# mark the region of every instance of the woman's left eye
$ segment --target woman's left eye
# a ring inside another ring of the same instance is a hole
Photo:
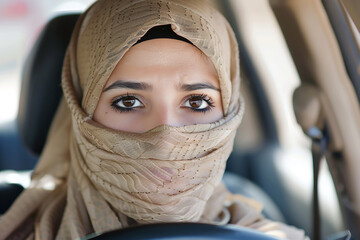
[[[205,95],[197,95],[189,97],[184,104],[184,107],[190,108],[192,110],[198,112],[204,112],[210,110],[211,110],[212,107],[214,107],[213,103],[211,99]]]

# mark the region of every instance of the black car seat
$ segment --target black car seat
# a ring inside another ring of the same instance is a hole
[[[61,74],[63,61],[66,49],[70,39],[73,28],[80,14],[71,14],[56,17],[47,24],[36,42],[28,58],[25,63],[22,81],[18,118],[18,128],[21,139],[26,148],[36,155],[40,155],[44,146],[50,125],[62,95],[61,84]],[[230,191],[244,195],[262,202],[264,206],[263,214],[272,220],[284,221],[282,214],[269,196],[256,185],[243,177],[230,173],[225,173],[224,180]],[[14,186],[6,185],[0,188],[0,196],[7,196],[7,202],[0,200],[1,209],[0,214],[8,208],[11,202],[21,191],[21,189],[9,190],[15,188]],[[6,194],[11,193],[11,196]]]
[[[24,154],[23,149],[17,149],[22,152],[21,157],[36,158],[41,154],[53,116],[56,110],[62,94],[61,85],[61,74],[64,56],[75,24],[80,14],[70,14],[57,17],[53,19],[46,25],[29,54],[24,65],[22,77],[21,90],[17,120],[17,127],[21,141],[24,146],[33,155]],[[22,185],[11,182],[0,181],[0,215],[4,213],[11,205],[16,198],[24,189]],[[16,135],[10,144],[18,145]],[[6,179],[7,171],[1,173],[1,179]],[[17,172],[18,176],[22,174],[28,175],[28,173],[24,173]],[[17,174],[12,171],[10,174]]]
[[[47,24],[36,42],[25,63],[23,72],[18,115],[18,128],[20,133],[20,137],[25,146],[34,154],[40,155],[46,140],[47,134],[54,115],[62,95],[61,82],[61,75],[64,56],[75,24],[80,14],[72,14],[70,15],[64,15],[56,17]]]

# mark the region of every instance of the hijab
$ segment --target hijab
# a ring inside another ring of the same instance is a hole
[[[231,153],[236,129],[241,122],[244,106],[239,91],[240,80],[239,71],[238,49],[234,34],[225,18],[204,0],[191,1],[185,0],[98,0],[86,12],[81,15],[75,28],[65,57],[62,75],[62,86],[64,95],[51,127],[45,148],[33,174],[30,187],[22,193],[10,209],[0,220],[0,234],[8,236],[15,232],[24,236],[32,235],[37,239],[71,239],[83,237],[94,232],[98,233],[121,228],[137,223],[168,222],[207,222],[212,220],[218,215],[224,201],[223,186],[221,182],[227,159]],[[135,44],[151,29],[162,25],[170,25],[173,32],[190,42],[204,53],[213,63],[218,73],[223,107],[225,115],[221,120],[212,123],[176,127],[162,125],[143,133],[132,133],[114,130],[104,127],[93,120],[93,114],[107,80],[117,64],[127,51]],[[35,222],[35,228],[23,228],[26,222]]]

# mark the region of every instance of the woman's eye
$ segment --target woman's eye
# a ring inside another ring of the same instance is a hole
[[[196,96],[192,96],[185,102],[184,106],[194,111],[204,112],[211,109],[213,106],[211,99],[204,95],[200,95]]]
[[[135,108],[139,108],[144,106],[140,100],[133,96],[126,96],[118,98],[114,102],[113,100],[112,106],[121,111],[130,111],[134,109]]]

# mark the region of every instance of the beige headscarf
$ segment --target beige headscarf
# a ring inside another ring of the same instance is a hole
[[[32,183],[0,221],[0,235],[7,236],[14,232],[23,236],[29,236],[33,233],[36,239],[72,239],[82,237],[94,232],[102,232],[129,226],[134,222],[143,223],[156,222],[209,221],[217,215],[223,206],[224,194],[220,194],[222,186],[220,182],[224,172],[226,161],[231,152],[236,129],[240,123],[244,108],[239,93],[239,73],[238,50],[234,35],[227,21],[204,0],[191,1],[187,0],[98,0],[80,18],[76,26],[65,58],[62,82],[65,101],[61,103],[49,134],[47,144],[32,177]],[[211,59],[217,70],[218,74],[225,117],[219,121],[209,124],[203,124],[181,127],[159,126],[143,134],[129,133],[108,129],[93,121],[92,117],[103,88],[116,65],[129,48],[153,26],[171,24],[174,32],[190,41]],[[35,221],[35,230],[23,228],[25,222]],[[218,194],[212,194],[217,188]]]

